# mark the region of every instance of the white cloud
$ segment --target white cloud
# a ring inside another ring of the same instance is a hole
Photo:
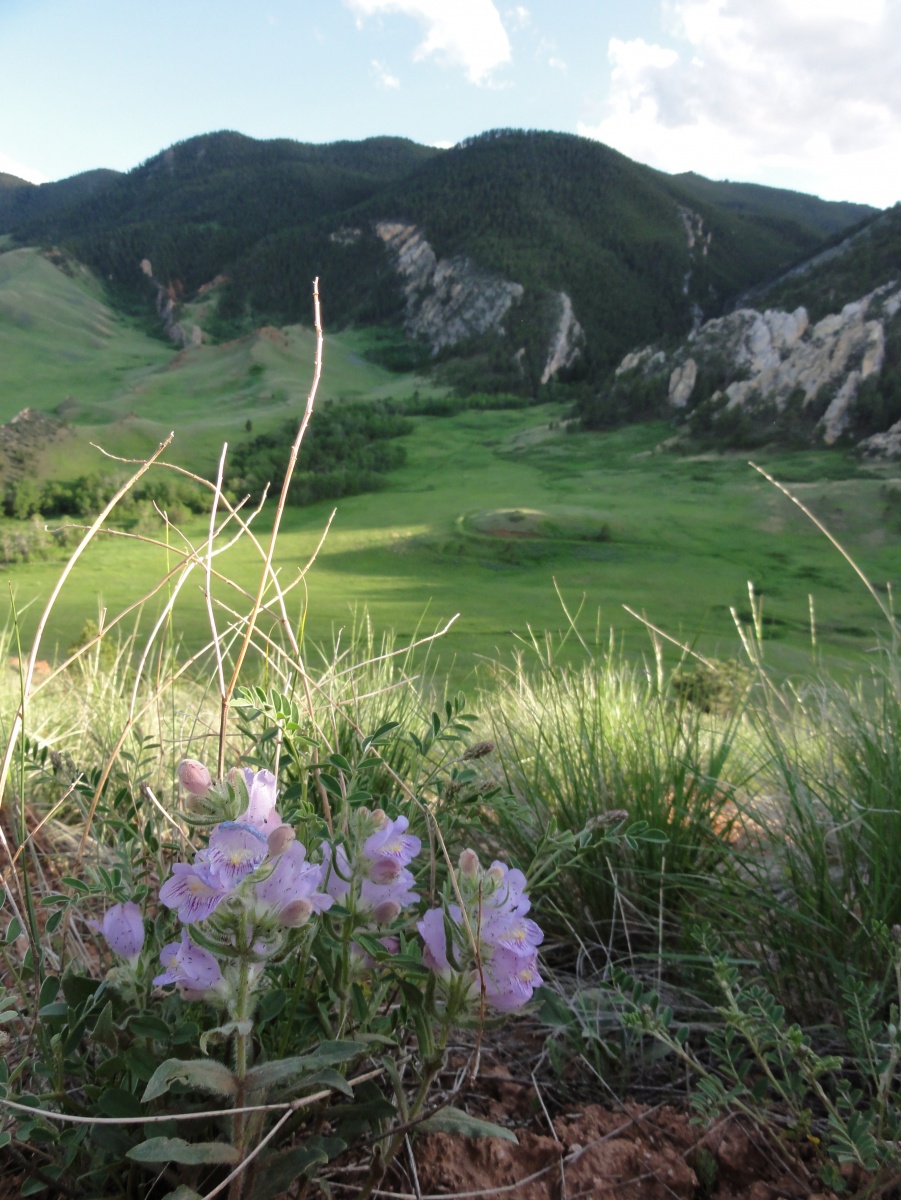
[[[548,60],[548,66],[556,70],[566,73],[567,71],[567,64],[563,59],[555,55],[551,55]]]
[[[523,5],[518,5],[510,9],[507,9],[504,14],[506,19],[507,27],[514,30],[521,30],[529,27],[531,23],[531,15],[529,10]]]
[[[371,65],[372,72],[378,83],[383,87],[387,89],[396,90],[400,88],[400,81],[383,62],[376,60],[372,60]]]
[[[9,174],[36,184],[47,182],[47,177],[34,169],[27,166],[0,152],[0,173]]]
[[[488,84],[495,69],[510,62],[512,57],[510,43],[497,9],[491,0],[345,0],[346,4],[358,15],[358,26],[362,18],[378,15],[398,14],[416,19],[425,26],[425,36],[414,52],[414,61],[420,61],[433,57],[443,65],[463,68],[470,82],[477,84]]]
[[[612,78],[607,116],[596,125],[580,125],[579,132],[606,142],[632,157],[667,171],[695,170],[715,178],[751,179],[815,192],[833,199],[855,199],[886,206],[901,198],[901,31],[901,4],[894,0],[750,0],[676,0],[667,8],[674,47],[611,38],[608,51]]]

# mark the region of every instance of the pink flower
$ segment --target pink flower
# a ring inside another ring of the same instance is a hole
[[[447,956],[447,945],[445,925],[445,910],[441,908],[433,908],[426,911],[422,919],[417,922],[417,928],[424,941],[423,961],[426,966],[439,973],[449,973],[451,969]]]
[[[537,948],[544,940],[543,930],[525,914],[530,910],[530,901],[525,893],[526,881],[521,871],[508,869],[505,864],[495,861],[487,871],[483,871],[474,852],[465,850],[461,856],[460,882],[470,928],[479,941],[477,963],[464,933],[463,912],[457,905],[449,905],[447,910],[452,929],[461,931],[454,938],[453,950],[477,983],[484,982],[485,1001],[499,1011],[514,1011],[528,1002],[535,988],[543,984],[537,966]],[[446,978],[451,974],[444,910],[439,908],[428,911],[417,926],[424,943],[423,963]]]
[[[185,759],[178,765],[177,774],[183,788],[192,795],[201,796],[205,795],[213,783],[209,770],[199,760]]]
[[[344,845],[339,844],[333,854],[333,848],[328,842],[321,842],[321,850],[324,870],[326,874],[326,889],[329,895],[335,900],[343,903],[350,891],[351,868]]]
[[[482,971],[485,982],[485,1001],[498,1011],[514,1011],[524,1006],[531,998],[534,988],[541,986],[542,981],[537,968],[537,951],[525,958],[509,950],[496,948],[489,962],[483,962]]]

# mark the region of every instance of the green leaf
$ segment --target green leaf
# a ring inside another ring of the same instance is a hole
[[[162,1197],[162,1200],[202,1200],[200,1194],[186,1185],[182,1184],[178,1188]]]
[[[222,1142],[189,1143],[181,1138],[153,1137],[128,1151],[127,1157],[137,1162],[150,1163],[176,1162],[188,1165],[222,1164],[235,1165],[241,1160],[238,1150],[230,1144]]]
[[[60,983],[58,978],[51,975],[44,979],[40,989],[39,998],[39,1008],[43,1008],[51,1004],[56,1000],[60,987]]]
[[[148,1083],[142,1098],[145,1103],[167,1092],[173,1082],[179,1081],[199,1089],[223,1096],[233,1096],[237,1089],[237,1080],[231,1071],[221,1063],[209,1059],[193,1060],[168,1059],[159,1066]]]
[[[191,1044],[195,1044],[199,1037],[200,1032],[199,1027],[196,1022],[191,1021],[187,1021],[178,1025],[172,1034],[171,1041],[173,1045]]]
[[[69,1006],[65,1001],[61,1001],[45,1005],[38,1010],[38,1017],[44,1020],[50,1020],[64,1018],[69,1014]]]
[[[113,1051],[118,1048],[118,1033],[113,1018],[113,1004],[109,1000],[102,1010],[94,1025],[92,1033],[93,1039]]]
[[[169,1026],[162,1020],[149,1014],[139,1014],[130,1018],[128,1022],[128,1029],[137,1036],[153,1038],[159,1040],[168,1040],[171,1032]]]
[[[317,1050],[302,1056],[295,1056],[270,1062],[249,1070],[245,1078],[248,1090],[258,1091],[268,1089],[286,1082],[315,1074],[324,1068],[351,1060],[367,1050],[366,1044],[359,1042],[343,1042],[337,1041],[322,1044]]]
[[[106,1089],[101,1095],[97,1104],[105,1116],[127,1118],[138,1117],[142,1115],[141,1105],[137,1097],[132,1093],[121,1088],[113,1087]]]
[[[300,1175],[309,1172],[312,1167],[326,1163],[346,1149],[346,1143],[340,1138],[312,1136],[302,1146],[269,1156],[264,1160],[252,1193],[251,1200],[273,1200],[285,1193]]]
[[[77,1007],[93,997],[95,993],[101,985],[100,981],[92,978],[71,973],[67,973],[62,980],[63,993],[70,1006]]]
[[[258,1007],[259,1017],[259,1022],[264,1023],[276,1017],[284,1008],[287,997],[285,992],[281,989],[275,989],[263,994]]]
[[[446,1107],[420,1123],[417,1127],[420,1131],[445,1133],[471,1137],[495,1137],[518,1144],[518,1140],[511,1130],[491,1122],[474,1117],[462,1110],[451,1107]]]
[[[13,917],[10,921],[7,928],[5,939],[7,944],[14,942],[20,935],[22,931],[22,927],[21,923],[17,917]]]

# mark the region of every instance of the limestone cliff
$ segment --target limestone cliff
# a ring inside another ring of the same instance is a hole
[[[627,355],[616,372],[618,379],[664,377],[670,410],[684,411],[690,425],[697,409],[713,425],[742,413],[749,421],[776,421],[791,406],[798,410],[799,419],[810,427],[812,440],[832,445],[852,428],[853,408],[863,382],[881,372],[885,360],[887,331],[900,335],[901,285],[893,280],[812,325],[803,306],[790,313],[774,310],[760,312],[746,307],[703,324],[676,350],[668,355],[651,347]]]
[[[405,329],[410,336],[427,341],[434,353],[490,331],[505,336],[507,318],[524,297],[524,286],[478,267],[469,257],[459,255],[439,259],[420,228],[414,225],[390,221],[380,221],[374,226],[402,280],[405,299]],[[551,296],[555,314],[553,327],[549,333],[541,382],[546,383],[560,370],[572,366],[581,353],[584,337],[568,294],[561,292]]]

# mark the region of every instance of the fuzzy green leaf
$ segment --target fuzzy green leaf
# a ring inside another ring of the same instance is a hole
[[[149,1139],[128,1151],[127,1157],[137,1162],[150,1163],[176,1162],[188,1165],[221,1164],[235,1164],[241,1159],[238,1150],[232,1145],[222,1142],[189,1143],[180,1138],[155,1137]]]
[[[167,1092],[172,1083],[176,1081],[184,1082],[195,1088],[223,1096],[233,1096],[237,1089],[237,1081],[231,1071],[221,1063],[208,1059],[192,1060],[168,1059],[159,1066],[148,1083],[142,1098],[142,1102],[147,1102]]]
[[[474,1117],[464,1111],[451,1107],[446,1107],[417,1125],[420,1131],[454,1134],[473,1138],[480,1137],[495,1137],[518,1144],[518,1140],[511,1130],[491,1122]]]

